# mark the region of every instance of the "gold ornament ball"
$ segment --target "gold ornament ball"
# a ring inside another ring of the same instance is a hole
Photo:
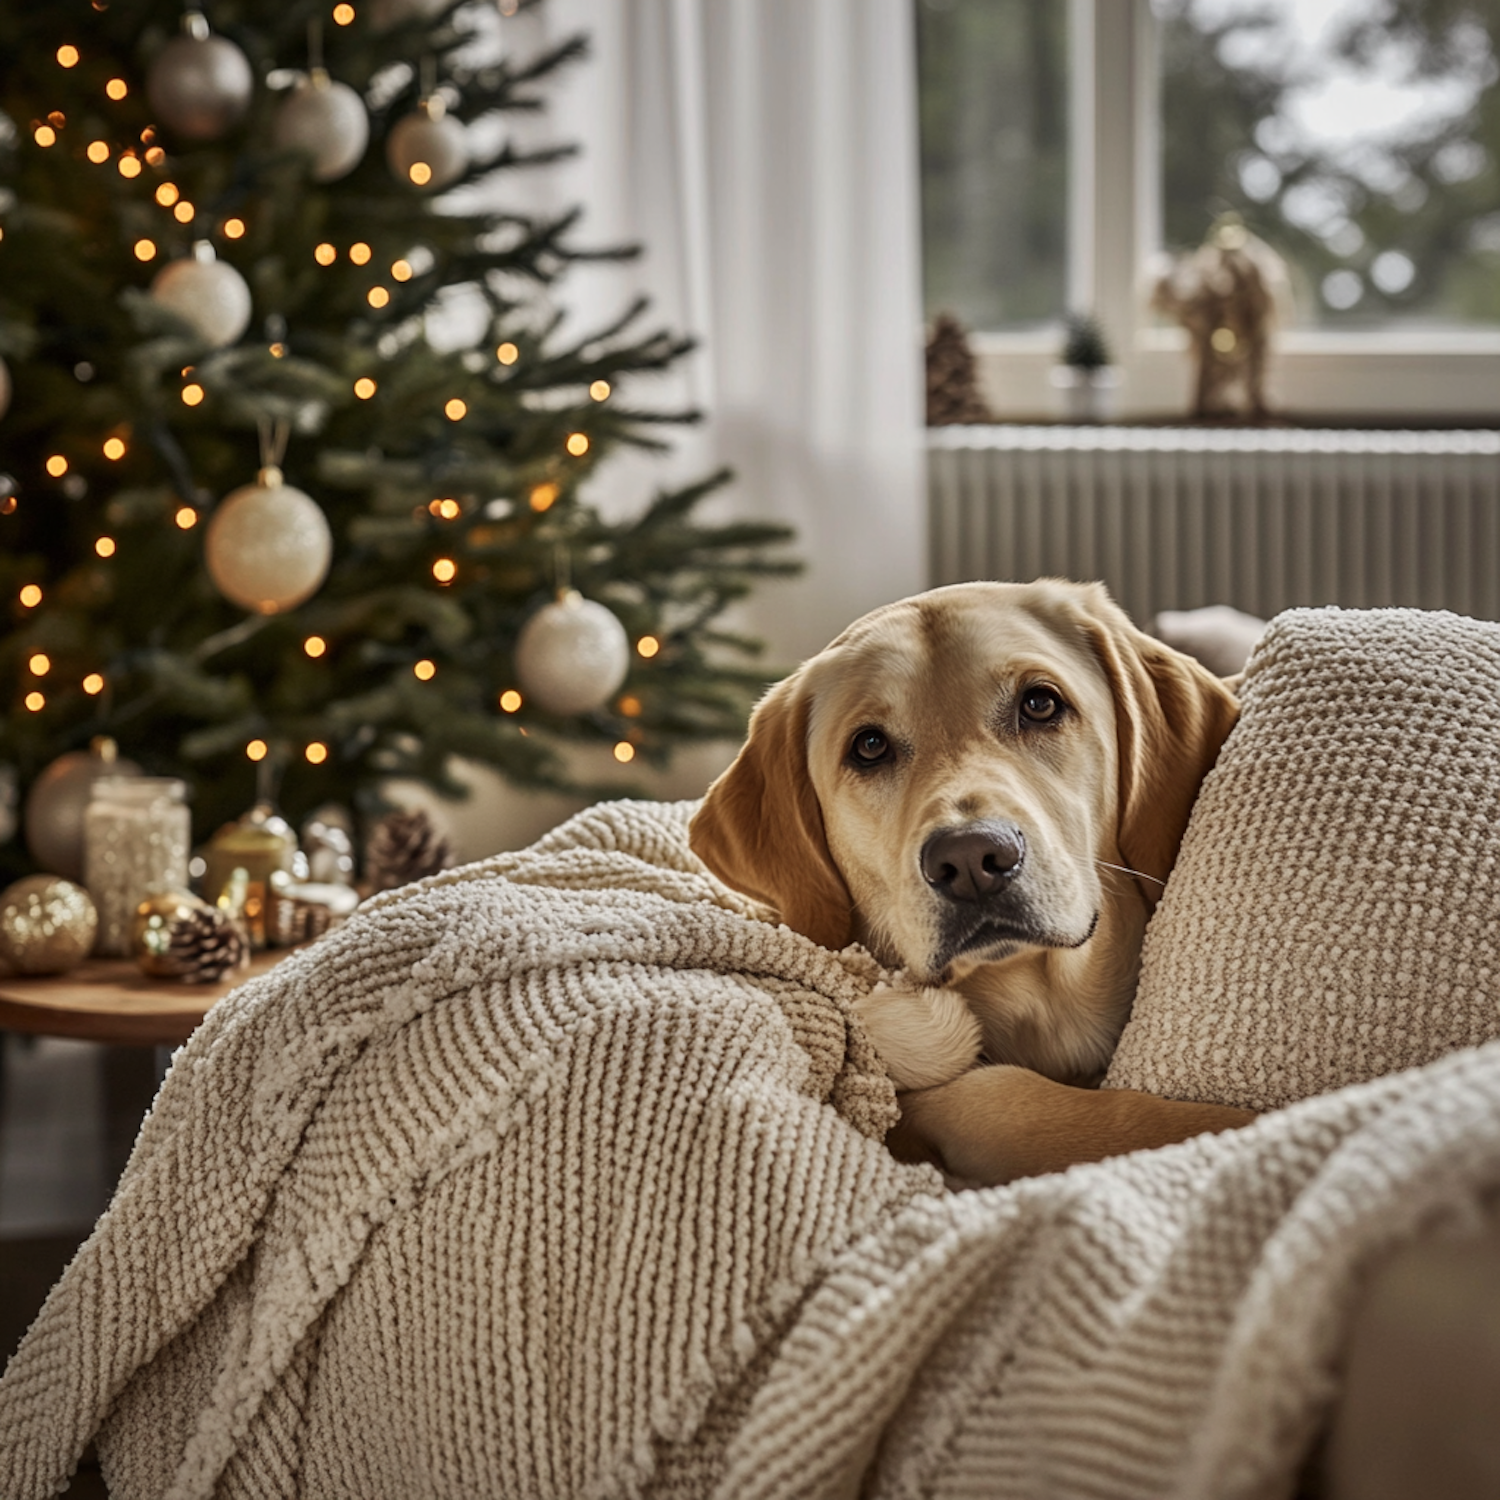
[[[132,923],[131,951],[141,971],[153,977],[174,978],[180,975],[180,966],[170,954],[171,929],[174,922],[195,911],[209,909],[209,904],[189,891],[171,889],[151,893],[138,904]]]
[[[97,911],[87,891],[72,882],[52,875],[33,875],[14,882],[0,896],[0,960],[24,975],[62,974],[78,965],[92,950],[98,923]]]

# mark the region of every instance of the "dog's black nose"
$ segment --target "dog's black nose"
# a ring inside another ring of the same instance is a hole
[[[1025,856],[1025,839],[1020,829],[1012,823],[995,820],[983,820],[932,834],[922,847],[920,861],[924,877],[935,890],[957,901],[978,901],[993,892],[1019,869]]]

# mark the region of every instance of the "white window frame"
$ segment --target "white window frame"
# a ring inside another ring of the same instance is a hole
[[[1158,28],[1149,0],[1070,0],[1070,169],[1068,306],[1094,312],[1107,332],[1121,377],[1117,416],[1124,419],[1156,420],[1185,416],[1191,404],[1192,374],[1184,331],[1155,325],[1146,311],[1145,266],[1158,247],[1160,191]],[[1272,407],[1298,415],[1361,419],[1495,422],[1500,416],[1500,330],[1334,332],[1283,328],[1274,334],[1268,381]],[[1051,376],[1061,345],[1061,328],[1020,333],[977,332],[972,339],[989,402],[1003,420],[1034,420],[1057,414]]]

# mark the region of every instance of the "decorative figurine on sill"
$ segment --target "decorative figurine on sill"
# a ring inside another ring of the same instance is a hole
[[[1252,419],[1262,419],[1269,413],[1265,393],[1266,362],[1278,307],[1289,305],[1289,279],[1284,261],[1271,247],[1250,233],[1236,214],[1226,214],[1217,220],[1202,247],[1176,260],[1155,280],[1150,307],[1176,319],[1188,332],[1195,369],[1193,415],[1200,420],[1248,415]]]

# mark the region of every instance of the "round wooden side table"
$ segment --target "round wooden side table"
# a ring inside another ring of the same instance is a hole
[[[174,1047],[186,1040],[215,1002],[245,980],[268,970],[291,950],[267,950],[253,956],[251,964],[216,984],[192,985],[147,978],[129,959],[91,959],[65,975],[42,977],[0,974],[0,1030],[117,1044]]]

